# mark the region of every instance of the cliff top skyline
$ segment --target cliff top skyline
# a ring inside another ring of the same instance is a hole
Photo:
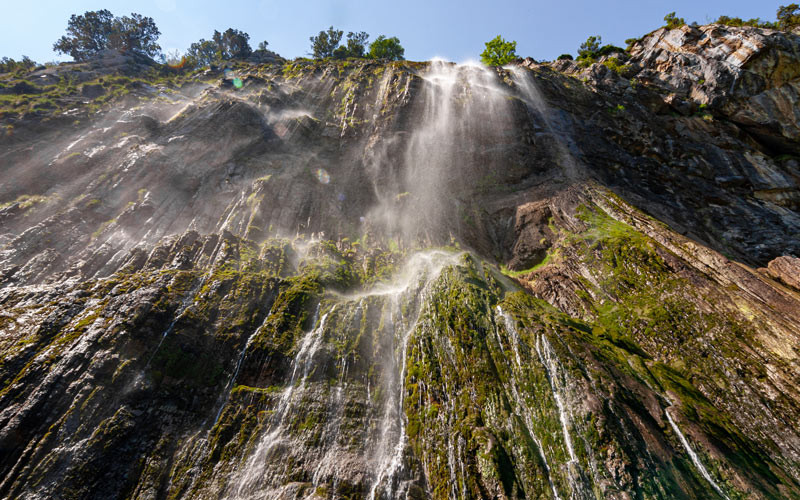
[[[708,23],[722,15],[773,20],[779,3],[712,0],[704,2],[676,1],[669,4],[623,0],[612,2],[592,2],[580,1],[558,2],[504,0],[491,4],[470,0],[459,2],[424,2],[413,0],[404,3],[313,0],[299,4],[264,0],[256,2],[236,1],[222,2],[175,0],[152,0],[137,2],[118,0],[100,2],[85,0],[66,3],[50,0],[32,3],[18,2],[6,7],[0,32],[1,55],[18,59],[24,54],[39,62],[69,60],[68,56],[54,53],[51,46],[64,32],[70,15],[90,10],[108,9],[116,15],[127,15],[133,12],[152,17],[162,32],[159,43],[165,52],[182,51],[201,38],[209,38],[214,31],[232,27],[249,33],[254,47],[260,40],[268,40],[270,49],[287,58],[306,56],[310,49],[309,37],[332,25],[345,31],[367,31],[373,39],[379,35],[396,36],[400,39],[410,60],[427,60],[436,57],[454,61],[477,59],[486,42],[498,34],[518,42],[517,54],[550,61],[563,53],[574,53],[588,35],[600,35],[604,42],[624,46],[624,39],[640,36],[663,25],[663,16],[669,11],[675,11],[688,22]]]

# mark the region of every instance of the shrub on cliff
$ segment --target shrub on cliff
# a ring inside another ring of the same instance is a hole
[[[761,28],[777,29],[777,23],[774,22],[762,21],[758,18],[746,20],[741,19],[743,18],[723,16],[714,21],[714,24],[719,24],[736,27],[749,26]]]
[[[392,37],[388,38],[380,34],[370,45],[370,49],[367,55],[370,59],[377,59],[400,60],[404,59],[404,49],[401,45],[399,39],[396,37]]]
[[[27,56],[23,56],[20,61],[16,61],[12,58],[4,57],[0,60],[0,73],[23,73],[32,70],[37,64]]]
[[[675,12],[671,12],[664,17],[664,21],[666,22],[666,27],[669,29],[674,29],[686,25],[684,18],[677,17]]]
[[[133,13],[129,16],[115,17],[110,11],[105,9],[97,11],[88,11],[82,15],[72,15],[68,22],[67,35],[63,36],[53,45],[53,49],[60,53],[69,54],[76,62],[90,59],[106,49],[113,49],[125,52],[131,52],[153,57],[157,56],[162,48],[155,42],[161,34],[152,18]]]
[[[482,62],[489,66],[502,66],[518,59],[516,52],[516,41],[506,41],[499,35],[485,44],[485,49],[480,56]]]

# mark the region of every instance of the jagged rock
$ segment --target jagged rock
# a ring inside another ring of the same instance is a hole
[[[778,280],[795,289],[800,291],[800,258],[789,256],[781,256],[769,262],[767,268],[769,275]]]

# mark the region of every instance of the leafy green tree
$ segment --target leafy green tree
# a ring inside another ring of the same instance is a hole
[[[334,56],[334,52],[339,46],[339,44],[343,36],[343,31],[334,29],[331,25],[327,31],[320,31],[316,37],[312,36],[310,40],[312,44],[312,56],[316,59],[322,59],[332,57]]]
[[[146,55],[152,58],[156,57],[161,51],[161,47],[155,42],[161,34],[152,18],[133,13],[130,17],[126,16],[115,19],[114,28],[109,38],[110,48],[117,49],[123,51],[130,51]]]
[[[247,57],[253,53],[252,49],[249,44],[249,34],[232,28],[230,28],[221,33],[215,29],[211,40],[202,39],[197,42],[191,44],[187,52],[187,57],[194,61],[197,66],[205,66],[233,59],[242,59]],[[266,48],[267,43],[265,40],[259,45],[259,49],[262,43]]]
[[[217,46],[213,41],[201,39],[198,42],[192,43],[187,51],[187,56],[192,59],[197,66],[206,66],[217,62]]]
[[[229,27],[225,32],[221,33],[215,30],[213,37],[213,41],[216,45],[218,56],[220,60],[242,59],[247,57],[252,53],[252,49],[249,44],[249,34]]]
[[[126,52],[131,52],[153,57],[157,56],[162,48],[155,42],[161,34],[152,18],[133,13],[129,16],[115,17],[110,11],[105,9],[97,11],[89,11],[81,15],[72,15],[68,22],[67,33],[54,43],[53,48],[56,52],[68,54],[76,61],[90,60],[104,50],[114,49]]]
[[[675,12],[671,12],[664,17],[664,21],[666,22],[666,27],[669,29],[674,29],[685,25],[686,23],[683,18],[678,18]]]
[[[383,35],[379,35],[370,45],[370,48],[367,57],[374,59],[403,60],[404,58],[404,49],[401,45],[399,39],[395,37],[388,38]]]
[[[589,36],[586,41],[581,44],[578,53],[578,59],[593,59],[597,56],[600,49],[600,45],[602,40],[601,36]]]
[[[799,26],[800,26],[800,5],[793,3],[786,6],[780,6],[776,13],[778,28],[787,31]]]
[[[350,31],[347,35],[347,42],[346,46],[348,57],[353,57],[362,58],[365,56],[367,40],[369,39],[369,35],[364,31],[356,33]]]
[[[502,66],[518,59],[516,52],[516,41],[506,41],[499,35],[485,44],[485,49],[480,56],[483,63],[490,66]]]

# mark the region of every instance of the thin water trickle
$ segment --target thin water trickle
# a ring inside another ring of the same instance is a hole
[[[541,443],[536,434],[532,418],[532,412],[524,398],[520,395],[514,369],[510,370],[512,394],[518,407],[522,409],[523,417],[528,428],[529,434],[537,446],[537,450],[545,468],[547,475],[547,479],[556,500],[561,500],[555,485],[553,481],[550,467]],[[519,343],[521,340],[513,323],[513,318],[498,305],[496,309],[498,314],[503,318],[504,323],[512,341],[512,348],[515,353],[515,358],[519,369],[523,368],[519,352]],[[502,343],[496,328],[495,333],[502,350]]]
[[[664,412],[669,423],[675,433],[695,466],[700,473],[718,494],[727,500],[730,500],[717,483],[713,479],[708,471],[702,463],[697,455],[689,444],[687,439],[681,431],[669,413],[668,409],[665,409]]]
[[[264,326],[270,317],[269,313],[261,325],[253,331],[246,341],[239,355],[235,369],[224,390],[225,398],[223,402],[220,406],[217,412],[211,428],[213,428],[217,423],[225,407],[230,399],[231,392],[240,371],[248,350],[253,340],[258,334]]]
[[[197,291],[201,289],[207,278],[205,275],[187,294],[176,312],[175,316],[163,333],[156,347],[150,356],[145,366],[145,370],[149,367],[152,361],[155,357],[166,338],[173,330],[177,322],[194,302],[194,298]]]
[[[571,415],[570,409],[566,405],[566,390],[560,376],[561,365],[556,354],[548,340],[543,334],[536,339],[535,349],[541,363],[545,370],[558,411],[564,440],[570,459],[566,465],[568,466],[567,477],[574,498],[582,499],[595,498],[594,492],[584,483],[583,469],[577,458],[569,430]]]

